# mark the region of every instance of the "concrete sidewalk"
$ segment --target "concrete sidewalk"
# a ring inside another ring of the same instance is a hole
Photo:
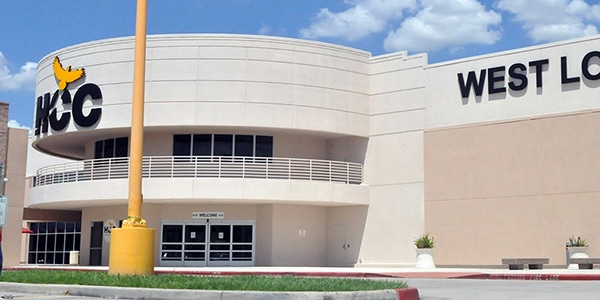
[[[429,278],[452,279],[485,279],[508,280],[600,280],[600,270],[579,270],[557,269],[527,270],[489,269],[447,268],[426,269],[404,268],[339,268],[317,267],[274,267],[218,268],[180,268],[156,267],[154,271],[158,274],[171,273],[205,275],[244,275],[248,274],[259,275],[283,275],[329,277],[400,278]]]

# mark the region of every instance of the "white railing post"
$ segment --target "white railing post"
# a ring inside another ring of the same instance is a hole
[[[348,162],[346,165],[346,183],[349,184],[350,182],[350,165]]]
[[[175,167],[176,167],[175,164],[175,157],[173,156],[171,156],[170,163],[170,177],[172,178],[174,177]]]
[[[106,161],[107,165],[106,172],[107,172],[106,177],[108,179],[110,179],[112,171],[112,160],[113,162],[114,158],[108,158]]]
[[[264,160],[265,174],[266,179],[269,179],[269,166],[268,159],[270,158],[264,158]]]
[[[90,181],[93,180],[94,176],[96,161],[97,160],[93,160],[90,168],[90,179],[89,179]]]
[[[198,178],[197,170],[198,164],[198,156],[194,156],[192,161],[194,168],[194,178]]]

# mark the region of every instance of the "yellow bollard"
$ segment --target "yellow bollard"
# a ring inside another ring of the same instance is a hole
[[[108,273],[112,275],[154,275],[154,266],[155,230],[152,228],[127,226],[123,228],[113,228],[111,231],[111,242],[109,262],[109,269]]]

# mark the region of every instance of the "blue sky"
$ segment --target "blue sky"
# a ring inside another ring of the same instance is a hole
[[[344,45],[368,51],[375,55],[405,50],[410,54],[427,52],[432,63],[574,38],[598,34],[600,23],[600,5],[597,0],[198,0],[148,0],[148,34],[167,33],[225,33],[258,34],[308,39]],[[71,45],[100,39],[134,35],[136,1],[80,0],[0,0],[0,101],[10,103],[9,126],[32,128],[35,93],[36,62],[51,52]]]

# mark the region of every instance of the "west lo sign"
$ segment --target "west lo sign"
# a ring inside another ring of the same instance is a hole
[[[526,89],[529,83],[528,71],[535,74],[535,86],[540,89],[543,85],[543,78],[544,68],[550,65],[549,59],[542,59],[540,60],[531,61],[526,64],[522,63],[515,63],[509,66],[507,71],[507,66],[498,66],[480,70],[478,75],[475,71],[469,71],[466,78],[463,73],[457,73],[459,87],[463,100],[463,104],[467,104],[471,91],[474,91],[476,96],[481,96],[486,86],[489,95],[504,93],[508,90],[519,91]],[[585,55],[581,61],[581,74],[574,76],[568,73],[568,58],[565,56],[561,57],[561,84],[577,83],[581,81],[581,76],[588,80],[593,81],[600,80],[600,68],[594,72],[589,70],[592,65],[600,66],[600,51],[591,51]],[[476,102],[481,102],[481,99],[476,98]]]

